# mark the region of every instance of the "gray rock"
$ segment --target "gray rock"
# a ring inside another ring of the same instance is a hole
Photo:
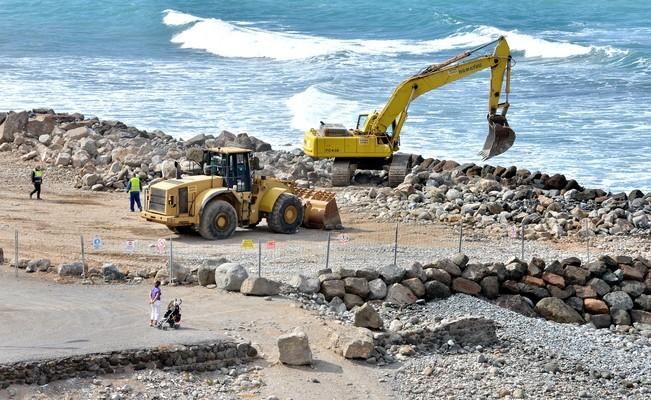
[[[37,259],[29,261],[26,267],[26,272],[37,272],[35,271],[47,272],[51,265],[51,263],[49,259]]]
[[[651,312],[639,310],[632,310],[630,311],[631,317],[631,319],[635,322],[648,325],[651,325]]]
[[[70,154],[62,152],[58,154],[55,160],[55,165],[58,166],[66,166],[70,165],[71,161],[71,157]]]
[[[406,272],[403,268],[393,264],[382,266],[379,271],[381,277],[385,282],[388,285],[399,282],[402,280]]]
[[[645,292],[646,288],[645,283],[637,281],[628,281],[626,280],[622,282],[621,289],[628,294],[633,298],[637,298]]]
[[[248,273],[242,265],[238,263],[225,263],[215,269],[215,283],[218,288],[230,291],[240,291],[242,284],[248,277]]]
[[[428,300],[439,299],[443,299],[451,296],[451,292],[449,287],[441,282],[435,280],[431,281],[425,283],[425,298]]]
[[[571,307],[562,300],[554,297],[549,297],[541,300],[536,304],[535,311],[546,318],[546,319],[564,323],[583,323],[584,321],[577,311]]]
[[[384,299],[386,297],[388,289],[385,283],[382,279],[378,278],[369,282],[369,289],[368,300],[380,299]]]
[[[615,309],[630,310],[633,308],[633,302],[630,296],[626,292],[620,291],[616,291],[618,292],[613,292],[606,294],[603,298],[608,304],[611,310]]]
[[[118,267],[111,263],[107,263],[102,266],[102,274],[105,280],[111,281],[114,280],[120,280],[124,279],[124,274],[119,271]]]
[[[408,268],[407,266],[405,274],[405,279],[416,278],[420,279],[423,283],[424,282],[428,279],[423,269],[421,264],[417,262],[413,262]]]
[[[360,306],[364,304],[364,300],[359,296],[350,293],[346,293],[343,298],[343,301],[347,309],[349,310],[357,306]]]
[[[198,282],[201,286],[205,286],[213,284],[216,284],[215,277],[215,271],[218,266],[212,265],[201,265],[197,271],[197,276]]]
[[[256,296],[268,296],[277,295],[280,291],[280,287],[279,283],[267,279],[262,277],[255,277],[253,278],[247,278],[241,283],[240,291],[242,294]]]
[[[502,295],[496,300],[497,305],[510,310],[529,317],[536,317],[537,315],[532,304],[531,300],[523,296],[517,295]]]
[[[497,298],[499,295],[499,282],[497,276],[487,276],[481,280],[480,284],[481,288],[481,292],[486,298],[491,299]]]
[[[369,294],[369,288],[368,281],[364,278],[348,277],[344,279],[345,291],[348,293],[354,294],[362,298],[364,298]]]
[[[496,325],[494,321],[485,318],[477,317],[463,317],[450,320],[444,320],[437,326],[433,329],[432,334],[435,337],[443,337],[452,339],[457,344],[464,346],[485,346],[490,345],[498,341],[496,334]]]
[[[639,296],[639,297],[634,300],[635,304],[641,308],[646,311],[651,311],[651,295],[648,295],[644,294]]]
[[[429,268],[425,270],[426,276],[428,281],[435,280],[442,283],[448,287],[451,283],[452,279],[449,273],[442,269],[436,268]]]
[[[612,322],[617,325],[631,325],[631,317],[627,310],[620,309],[611,309],[610,314],[612,318]]]
[[[456,277],[461,275],[461,270],[457,264],[456,264],[452,261],[448,259],[439,259],[435,264],[435,268],[438,268],[443,270],[453,277]]]
[[[66,263],[59,265],[57,273],[61,276],[81,276],[84,271],[84,265],[80,262],[75,262],[73,263]]]
[[[14,134],[20,132],[26,131],[29,114],[25,111],[16,113],[14,112],[9,112],[6,116],[4,120],[0,125],[0,144],[5,143],[9,143],[14,141]]]
[[[456,265],[462,270],[465,268],[469,260],[468,256],[462,253],[457,253],[452,257],[451,261]]]
[[[373,329],[381,329],[383,326],[383,320],[377,312],[372,306],[366,303],[356,310],[354,317],[354,325],[358,327],[368,328]]]
[[[402,284],[403,285],[410,289],[415,296],[419,298],[424,296],[426,291],[425,287],[423,283],[419,278],[415,277],[414,278],[406,279],[401,282]]]
[[[307,365],[312,364],[312,353],[309,344],[309,340],[303,329],[296,327],[293,332],[278,337],[277,342],[279,353],[279,361],[287,365]]]
[[[320,283],[318,278],[309,278],[300,274],[296,274],[292,276],[289,282],[289,285],[297,289],[299,292],[309,294],[318,293],[320,289]]]
[[[339,297],[333,297],[329,304],[329,308],[337,314],[342,314],[347,311],[347,308],[343,300]]]
[[[374,269],[367,267],[363,267],[365,268],[358,269],[356,272],[356,276],[360,278],[364,278],[369,281],[372,281],[378,278],[379,278],[380,275],[378,271]]]
[[[366,359],[370,357],[374,349],[374,344],[372,332],[365,328],[357,328],[336,333],[331,336],[331,348],[348,359]]]
[[[595,328],[600,329],[609,328],[612,320],[611,321],[611,316],[608,314],[598,314],[596,315],[592,315],[590,321],[593,325]]]
[[[589,286],[593,288],[598,295],[598,296],[602,297],[608,293],[610,292],[610,287],[606,282],[601,279],[597,278],[592,278],[588,283]]]

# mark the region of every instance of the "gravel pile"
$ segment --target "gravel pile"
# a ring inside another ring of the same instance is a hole
[[[453,318],[471,315],[492,319],[498,323],[499,344],[489,348],[460,349],[457,353],[433,354],[416,353],[412,358],[404,357],[402,365],[395,371],[387,371],[382,379],[389,382],[399,398],[428,399],[434,396],[442,398],[558,398],[565,399],[588,398],[621,398],[642,399],[651,397],[651,340],[641,336],[619,335],[612,332],[594,330],[585,325],[581,327],[525,317],[476,298],[463,295],[456,295],[451,298],[404,310],[385,308],[382,312],[388,326],[395,317],[407,322],[415,318],[425,323],[442,318]]]

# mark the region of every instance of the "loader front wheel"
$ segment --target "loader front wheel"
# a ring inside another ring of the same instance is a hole
[[[272,231],[279,233],[294,233],[299,225],[303,222],[304,210],[301,202],[299,198],[289,193],[282,193],[276,201],[270,214],[267,219],[268,224]]]
[[[222,200],[214,200],[205,206],[202,214],[199,228],[199,232],[203,238],[208,240],[225,239],[231,236],[237,227],[237,216],[236,211],[230,203]]]

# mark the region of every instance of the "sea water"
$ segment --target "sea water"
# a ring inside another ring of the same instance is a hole
[[[300,1],[270,0],[261,1],[83,0],[0,0],[0,111],[49,107],[61,112],[80,112],[106,119],[118,119],[142,129],[158,129],[183,139],[200,133],[217,135],[222,130],[250,133],[279,148],[300,148],[304,131],[322,121],[354,125],[358,114],[381,109],[397,84],[425,67],[505,35],[511,47],[515,62],[511,82],[509,122],[518,135],[511,150],[487,162],[493,165],[510,165],[551,173],[563,173],[585,185],[615,191],[635,189],[651,190],[651,9],[646,1],[604,1],[578,2],[525,0],[516,2],[394,0],[390,2],[325,0]],[[481,163],[478,155],[485,138],[489,71],[484,71],[427,93],[412,104],[402,133],[401,150],[441,159]]]

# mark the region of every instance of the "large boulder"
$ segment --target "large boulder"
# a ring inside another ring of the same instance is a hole
[[[611,309],[615,309],[630,310],[633,308],[633,302],[630,296],[626,292],[620,291],[613,292],[606,294],[603,298],[608,304]]]
[[[357,306],[360,306],[364,304],[364,300],[359,296],[351,293],[346,293],[343,298],[343,301],[347,309],[349,310]]]
[[[428,281],[435,280],[442,283],[448,287],[451,283],[452,279],[449,273],[442,269],[436,268],[430,268],[425,270],[426,276]]]
[[[34,272],[38,271],[45,272],[50,268],[51,264],[50,260],[48,259],[35,259],[30,261],[29,261],[26,267],[26,272]]]
[[[390,264],[384,266],[379,269],[380,277],[384,280],[387,285],[390,285],[401,281],[406,273],[405,269],[394,264]]]
[[[14,112],[9,112],[6,117],[4,121],[0,125],[0,144],[5,143],[10,143],[14,141],[14,134],[20,132],[26,131],[27,127],[28,117],[28,113],[25,111],[16,113]]]
[[[321,283],[321,291],[327,300],[329,301],[335,297],[343,298],[345,294],[345,285],[343,280],[334,279],[332,280],[326,280]]]
[[[64,263],[59,266],[57,271],[60,276],[81,276],[84,272],[84,265],[80,262],[75,262],[73,263]]]
[[[441,282],[435,280],[431,281],[425,283],[425,298],[428,300],[448,298],[451,294],[449,287]]]
[[[124,279],[124,275],[118,268],[118,267],[111,263],[105,263],[102,267],[102,274],[105,280],[110,281],[116,280],[120,280]]]
[[[218,266],[210,265],[201,265],[197,271],[197,278],[198,282],[201,286],[205,286],[216,283],[215,278],[215,271]]]
[[[309,345],[309,341],[307,336],[302,329],[297,327],[293,332],[278,337],[277,342],[279,350],[279,361],[288,365],[307,365],[312,364],[312,353]]]
[[[215,283],[218,288],[230,291],[240,291],[243,282],[248,278],[248,274],[245,268],[240,263],[224,263],[215,269]]]
[[[345,291],[348,293],[354,294],[362,298],[366,298],[369,292],[368,281],[364,278],[348,277],[344,279]]]
[[[547,319],[563,323],[583,323],[584,321],[580,314],[573,308],[560,299],[553,297],[547,297],[538,302],[535,307],[535,311]]]
[[[459,277],[452,280],[452,289],[453,291],[467,294],[472,295],[478,295],[481,291],[481,286],[477,283],[471,280]]]
[[[417,262],[415,262],[406,268],[405,275],[405,279],[417,278],[424,282],[428,279],[425,273],[421,264]]]
[[[383,299],[386,297],[388,289],[385,283],[380,277],[369,282],[368,286],[369,290],[368,299],[370,300],[379,299]]]
[[[299,274],[295,274],[289,281],[289,285],[297,289],[299,292],[309,294],[318,293],[320,288],[320,283],[318,278],[309,278],[303,275]]]
[[[245,295],[262,296],[268,296],[277,295],[280,291],[280,287],[279,283],[262,277],[255,277],[253,278],[248,278],[243,281],[240,288],[240,292]]]
[[[373,329],[381,329],[383,325],[383,321],[378,313],[372,306],[366,303],[357,309],[354,315],[354,325],[358,327],[368,328]]]
[[[387,296],[385,301],[399,305],[405,305],[412,304],[416,302],[417,298],[411,290],[407,287],[399,283],[395,283],[389,287]]]
[[[416,297],[420,298],[424,296],[426,292],[426,291],[425,287],[423,283],[419,278],[416,277],[404,280],[400,283],[410,289]]]
[[[498,298],[496,302],[499,306],[529,317],[536,317],[537,315],[534,310],[531,300],[523,296],[519,295],[503,295]]]
[[[330,339],[332,349],[337,353],[348,359],[368,359],[374,350],[374,346],[373,335],[371,331],[365,328],[356,328],[343,330],[332,335]]]

